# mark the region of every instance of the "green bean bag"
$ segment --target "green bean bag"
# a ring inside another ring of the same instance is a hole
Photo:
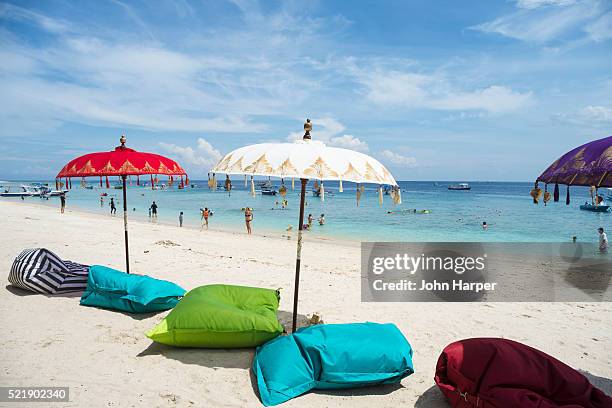
[[[298,330],[292,335],[280,337],[257,348],[252,368],[256,377],[261,400],[265,406],[276,405],[314,389],[339,389],[395,383],[414,372],[411,346],[396,326],[392,324],[362,323],[353,324],[332,324],[312,326]]]
[[[279,303],[279,291],[268,289],[217,284],[202,286],[188,292],[170,313],[154,328],[145,335],[154,341],[169,345],[185,347],[226,348],[254,347],[274,338],[283,332],[283,328],[278,321],[276,314]]]
[[[144,275],[129,274],[113,269],[98,265],[92,265],[89,272],[87,286],[80,300],[80,305],[98,307],[123,311],[133,313],[146,313],[170,309],[174,307],[185,293],[184,289],[171,282],[157,279]]]

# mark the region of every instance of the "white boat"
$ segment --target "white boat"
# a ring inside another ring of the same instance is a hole
[[[40,188],[36,187],[21,185],[17,191],[10,191],[10,188],[5,190],[4,192],[0,193],[0,196],[5,197],[17,197],[36,196],[40,196],[41,194]]]
[[[68,190],[50,190],[43,195],[47,197],[52,197],[59,196],[68,192]]]
[[[448,190],[471,190],[471,188],[468,183],[460,183],[458,184],[450,185],[448,186]]]

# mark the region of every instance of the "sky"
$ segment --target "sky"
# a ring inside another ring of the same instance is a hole
[[[51,179],[69,159],[88,152],[111,150],[124,132],[131,148],[163,154],[180,161],[193,179],[202,178],[222,155],[243,145],[271,141],[286,142],[300,136],[305,118],[313,119],[313,137],[327,144],[363,151],[383,162],[398,180],[453,180],[530,181],[567,150],[588,141],[612,135],[612,0],[490,0],[476,1],[384,0],[343,1],[169,0],[114,0],[86,1],[50,0],[0,2],[0,179]]]

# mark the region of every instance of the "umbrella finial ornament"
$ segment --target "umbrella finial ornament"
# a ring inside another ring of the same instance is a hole
[[[126,137],[124,133],[123,132],[120,138],[121,147],[124,148],[125,146],[126,141]]]
[[[310,119],[306,119],[306,121],[304,124],[304,130],[305,132],[303,138],[305,140],[310,140],[311,138],[310,132],[312,131],[312,124]]]

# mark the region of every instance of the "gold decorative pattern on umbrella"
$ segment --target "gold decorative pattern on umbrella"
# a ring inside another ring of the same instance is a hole
[[[128,173],[133,173],[138,171],[138,169],[128,160],[126,160],[119,169],[119,172],[127,174]]]
[[[609,146],[598,158],[594,163],[593,163],[595,167],[604,167],[602,168],[612,167],[612,146]]]
[[[384,181],[387,182],[393,178],[389,171],[385,168],[383,168],[383,171]]]
[[[363,175],[355,169],[351,163],[349,163],[349,164],[346,171],[341,176],[345,179],[359,180],[363,178]]]
[[[264,153],[260,158],[244,169],[244,173],[245,172],[256,174],[258,173],[263,174],[267,174],[272,173],[273,169],[266,158]]]
[[[82,174],[82,173],[93,174],[97,171],[96,170],[93,166],[92,167],[91,160],[88,160],[82,168],[77,171],[77,173]]]
[[[116,171],[116,170],[111,164],[109,160],[106,165],[101,168],[100,172],[105,173],[115,173]]]
[[[243,166],[243,162],[242,164],[243,157],[240,157],[237,161],[232,164],[227,170],[228,173],[237,172],[242,172],[244,171]]]
[[[158,167],[157,173],[160,174],[169,174],[170,172],[166,165],[164,163],[160,162],[159,169]]]
[[[367,161],[365,166],[366,168],[365,176],[366,180],[373,182],[381,182],[383,181],[372,166]]]
[[[276,169],[275,173],[279,174],[281,176],[298,176],[299,174],[298,170],[295,167],[290,161],[291,160],[287,159]]]
[[[232,154],[230,153],[223,158],[221,162],[219,162],[215,168],[216,171],[221,172],[222,172],[228,169],[227,168],[232,157]]]
[[[145,164],[141,170],[144,173],[148,173],[152,174],[156,172],[156,170],[147,162],[149,161],[145,161]]]
[[[334,177],[339,177],[338,173],[331,169],[325,162],[321,157],[318,157],[313,164],[303,171],[305,175],[309,177],[321,179],[325,178]]]

